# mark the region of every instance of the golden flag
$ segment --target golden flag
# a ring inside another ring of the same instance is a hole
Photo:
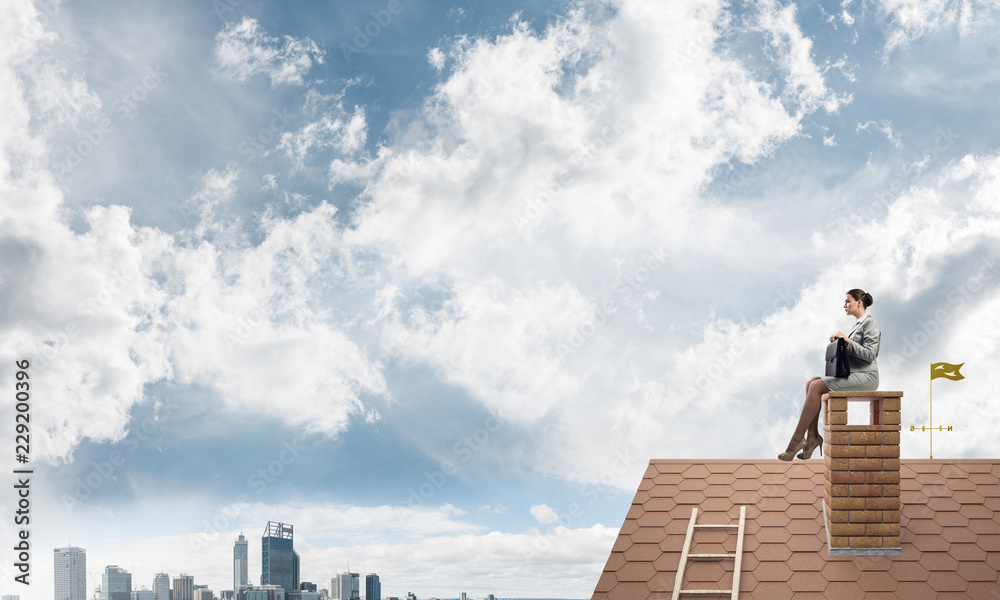
[[[964,365],[964,362],[957,365],[943,362],[931,363],[931,380],[938,378],[946,378],[952,380],[960,380],[966,378],[959,371],[960,367]]]

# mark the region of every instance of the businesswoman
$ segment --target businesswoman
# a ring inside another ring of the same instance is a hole
[[[799,422],[785,452],[778,455],[779,460],[790,461],[797,455],[802,459],[808,459],[817,447],[822,451],[823,440],[819,433],[818,426],[822,395],[830,391],[873,391],[878,388],[879,380],[876,358],[879,352],[880,332],[877,321],[865,310],[873,304],[872,296],[860,289],[852,289],[845,294],[844,311],[857,319],[852,331],[846,335],[839,331],[829,337],[831,343],[842,337],[847,343],[846,350],[850,371],[849,377],[824,376],[811,378],[807,383],[806,397]]]

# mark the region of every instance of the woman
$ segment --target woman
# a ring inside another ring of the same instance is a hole
[[[778,455],[779,460],[791,461],[796,454],[802,459],[809,459],[818,446],[822,455],[822,440],[818,428],[821,397],[829,391],[873,391],[878,388],[879,380],[876,358],[879,352],[880,332],[877,322],[865,311],[873,302],[872,296],[860,289],[853,289],[846,293],[844,307],[846,313],[858,319],[848,336],[839,331],[829,337],[830,343],[842,337],[847,343],[846,349],[851,374],[844,379],[832,376],[814,377],[807,382],[806,397],[798,425],[785,452]]]

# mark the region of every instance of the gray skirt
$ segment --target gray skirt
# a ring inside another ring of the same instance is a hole
[[[864,371],[860,372],[853,372],[847,377],[822,376],[821,379],[830,391],[874,391],[878,389],[879,379],[877,371]]]

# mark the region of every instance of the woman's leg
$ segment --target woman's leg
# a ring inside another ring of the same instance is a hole
[[[812,432],[815,436],[819,436],[818,429],[818,424],[819,414],[822,406],[821,399],[822,395],[828,393],[829,389],[820,378],[815,378],[808,383],[806,397],[798,425],[792,439],[801,441],[808,432]]]

